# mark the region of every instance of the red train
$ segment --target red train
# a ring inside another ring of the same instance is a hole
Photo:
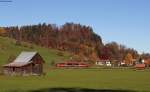
[[[68,61],[70,62],[58,63],[57,62],[56,67],[78,67],[81,68],[79,67],[84,68],[89,66],[89,65],[83,62],[76,62]]]

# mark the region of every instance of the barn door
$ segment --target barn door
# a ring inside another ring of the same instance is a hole
[[[41,65],[39,64],[33,64],[33,69],[32,67],[33,74],[41,74]]]

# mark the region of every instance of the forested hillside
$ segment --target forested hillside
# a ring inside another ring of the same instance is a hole
[[[9,27],[5,28],[5,31],[3,35],[17,40],[16,44],[20,44],[22,40],[23,41],[36,44],[37,45],[44,47],[58,49],[58,50],[67,51],[76,55],[79,55],[82,59],[86,59],[86,60],[90,58],[92,61],[96,60],[99,56],[99,52],[101,47],[103,46],[101,38],[96,34],[93,31],[91,27],[85,26],[79,24],[67,23],[64,25],[59,27],[53,24],[47,24],[43,23],[45,24],[33,25],[23,26],[19,28],[17,27]]]
[[[44,24],[32,25],[28,25],[19,27],[15,26],[11,27],[1,27],[0,34],[1,36],[5,36],[11,38],[16,39],[16,45],[21,45],[21,43],[22,41],[36,44],[37,45],[48,48],[52,48],[57,49],[63,51],[67,51],[75,55],[77,55],[79,56],[81,61],[95,61],[100,59],[104,59],[119,60],[119,61],[124,59],[127,54],[130,53],[132,54],[133,58],[138,58],[139,56],[138,52],[135,50],[130,48],[126,48],[126,47],[115,42],[108,43],[104,45],[100,36],[95,33],[91,27],[79,24],[69,23],[67,23],[61,26],[58,26],[54,24],[50,24],[42,23]]]

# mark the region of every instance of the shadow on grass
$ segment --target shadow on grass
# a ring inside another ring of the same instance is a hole
[[[136,92],[138,91],[128,90],[117,90],[113,89],[115,90],[111,89],[95,89],[81,88],[45,88],[47,89],[43,89],[30,91],[28,92]]]

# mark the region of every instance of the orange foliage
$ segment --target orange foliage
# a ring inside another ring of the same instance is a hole
[[[2,34],[6,33],[6,32],[4,28],[0,28],[0,34]]]
[[[133,57],[131,53],[128,53],[125,58],[125,64],[127,64],[128,65],[133,64]]]

